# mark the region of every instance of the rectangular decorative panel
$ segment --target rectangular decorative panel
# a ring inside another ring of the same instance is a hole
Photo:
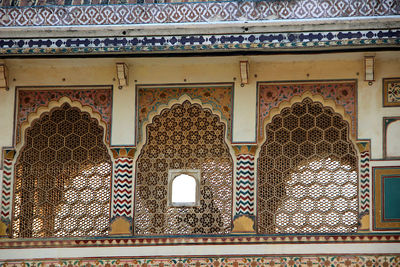
[[[400,78],[392,78],[388,79],[383,79],[383,106],[387,107],[400,106]]]
[[[326,101],[333,101],[338,106],[344,108],[344,114],[351,119],[351,123],[350,132],[353,137],[357,136],[357,116],[356,112],[357,92],[356,82],[353,80],[345,80],[341,81],[304,81],[282,82],[259,82],[258,87],[258,137],[260,141],[264,138],[263,128],[265,120],[270,116],[271,112],[278,107],[284,102],[290,102],[295,97],[300,97],[306,93],[310,94],[314,96],[319,95]]]
[[[87,106],[91,107],[93,111],[101,116],[101,120],[107,125],[106,134],[106,140],[108,144],[110,140],[111,130],[112,104],[112,90],[111,86],[93,86],[87,87],[83,86],[70,86],[48,87],[39,86],[37,87],[21,87],[17,88],[17,111],[15,140],[16,144],[20,143],[22,132],[21,134],[22,125],[27,122],[29,114],[37,112],[38,108],[48,106],[51,101],[58,101],[63,97],[69,97],[73,102],[78,102],[83,106]]]
[[[373,167],[374,185],[374,220],[373,224],[374,230],[400,230],[400,205],[399,207],[400,199],[400,167]]]

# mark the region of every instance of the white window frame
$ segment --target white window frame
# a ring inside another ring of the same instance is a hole
[[[201,171],[197,169],[170,169],[168,172],[168,207],[199,207],[200,205],[200,183]],[[172,202],[172,186],[174,179],[183,174],[190,176],[194,178],[196,183],[195,196],[195,202]]]

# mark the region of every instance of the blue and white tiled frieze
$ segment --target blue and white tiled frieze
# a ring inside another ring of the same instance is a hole
[[[99,38],[95,37],[79,38],[5,39],[0,39],[0,54],[7,55],[19,55],[23,54],[38,55],[64,54],[125,53],[170,52],[222,51],[249,50],[257,51],[258,50],[282,50],[304,48],[325,48],[330,49],[334,48],[363,47],[383,47],[396,46],[400,45],[400,29],[392,30],[358,31],[303,32],[299,33],[232,34],[214,35],[159,36]]]
[[[276,20],[299,19],[365,17],[387,16],[400,15],[400,1],[395,0],[296,0],[258,0],[254,1],[213,1],[209,2],[161,3],[122,5],[89,5],[67,6],[63,5],[55,6],[53,0],[50,5],[29,7],[18,7],[0,8],[0,27],[44,26],[105,25],[143,24],[156,23],[187,23],[200,22]],[[42,4],[47,2],[45,0],[40,3]]]

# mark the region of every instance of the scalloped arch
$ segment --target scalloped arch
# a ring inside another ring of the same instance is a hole
[[[346,113],[344,107],[338,104],[333,100],[324,98],[321,94],[313,94],[309,91],[305,91],[301,96],[294,96],[289,100],[284,101],[280,102],[278,106],[273,108],[269,111],[268,116],[263,120],[262,131],[264,132],[267,124],[271,122],[274,116],[280,114],[283,109],[291,106],[296,103],[302,102],[306,98],[310,98],[312,101],[319,102],[324,106],[332,108],[335,112],[341,115],[344,120],[348,123],[351,128],[352,124],[352,120],[350,116]],[[267,139],[264,133],[261,139],[257,142],[262,145]],[[350,133],[349,138],[355,145],[356,140]],[[256,154],[258,154],[258,150]]]
[[[147,125],[152,123],[154,117],[161,114],[164,109],[171,109],[172,106],[176,104],[183,104],[183,102],[188,101],[193,104],[199,104],[203,109],[207,109],[211,111],[211,113],[218,116],[220,120],[225,126],[225,135],[224,137],[225,141],[228,145],[232,158],[235,158],[235,154],[228,137],[227,129],[228,123],[223,117],[220,111],[216,110],[209,104],[205,104],[201,102],[201,101],[197,99],[193,99],[189,96],[185,94],[177,99],[173,99],[168,102],[168,104],[161,104],[155,111],[149,112],[146,120],[141,128],[141,132],[140,136],[143,138],[138,142],[137,149],[135,155],[135,161],[136,161],[141,151],[147,140],[146,131]]]
[[[62,106],[63,104],[68,103],[71,107],[75,107],[79,108],[83,112],[88,112],[91,117],[96,119],[99,123],[99,125],[103,127],[104,131],[106,137],[107,129],[107,125],[103,122],[99,113],[95,111],[89,106],[83,106],[79,101],[74,101],[67,97],[63,97],[56,101],[50,101],[47,106],[40,106],[35,112],[28,115],[27,119],[21,126],[21,141],[16,146],[16,150],[19,151],[23,147],[25,140],[25,135],[26,129],[32,125],[34,121],[38,119],[44,114],[50,112],[53,108],[57,108]],[[105,140],[103,140],[105,143],[106,144]]]

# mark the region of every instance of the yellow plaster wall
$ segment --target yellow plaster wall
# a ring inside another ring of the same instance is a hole
[[[0,90],[0,128],[5,130],[0,131],[0,147],[12,146],[12,136],[14,109],[15,86],[35,86],[100,85],[114,85],[114,93],[112,137],[111,141],[112,145],[131,145],[135,143],[134,137],[135,127],[134,121],[135,115],[135,84],[183,84],[231,82],[235,82],[233,129],[233,142],[239,142],[250,143],[255,141],[257,89],[257,81],[329,80],[342,79],[358,79],[358,138],[372,139],[372,158],[382,158],[382,116],[400,116],[400,107],[382,108],[382,78],[400,77],[400,52],[376,52],[376,82],[370,87],[363,79],[363,57],[366,53],[337,53],[305,55],[289,55],[210,57],[123,58],[119,59],[113,58],[33,59],[8,59],[3,61],[9,67],[10,79],[10,91]],[[129,67],[129,85],[119,90],[115,62],[125,62]],[[244,59],[250,60],[249,84],[240,87],[239,61]]]

